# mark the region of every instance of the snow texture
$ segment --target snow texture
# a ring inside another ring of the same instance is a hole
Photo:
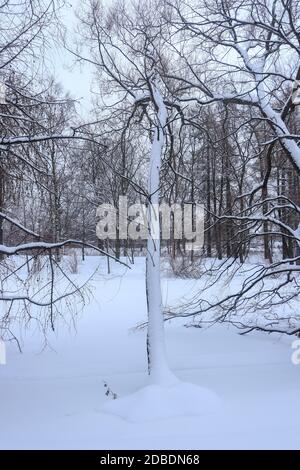
[[[113,414],[128,421],[135,422],[141,422],[152,421],[181,416],[191,416],[206,415],[217,411],[221,407],[221,402],[215,393],[205,388],[179,381],[169,386],[149,385],[126,397],[109,402],[102,409],[102,411]]]
[[[300,366],[294,365],[290,357],[297,351],[291,346],[296,338],[256,332],[241,337],[237,329],[223,325],[206,328],[186,328],[187,319],[166,323],[166,350],[171,369],[183,383],[192,384],[166,388],[149,386],[146,353],[146,330],[134,328],[146,320],[145,276],[145,258],[136,259],[131,271],[119,264],[111,263],[111,275],[106,275],[106,259],[101,257],[100,268],[91,285],[93,297],[77,320],[75,332],[65,323],[65,317],[55,332],[49,333],[49,346],[42,350],[42,340],[33,323],[22,336],[23,354],[11,343],[7,344],[7,365],[0,365],[0,396],[1,410],[0,449],[282,449],[300,449],[299,420]],[[173,304],[184,297],[191,296],[202,287],[202,280],[185,280],[162,276],[162,304]],[[87,256],[86,261],[79,266],[79,274],[72,275],[74,280],[83,282],[99,265],[99,256]],[[231,281],[229,286],[221,285],[213,288],[214,296],[223,295],[236,285]],[[119,398],[115,400],[105,394],[104,380]],[[214,393],[221,399],[221,405],[217,406]],[[242,282],[242,275],[235,283]]]

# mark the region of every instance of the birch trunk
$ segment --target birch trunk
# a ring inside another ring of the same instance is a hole
[[[160,173],[162,153],[164,144],[164,129],[167,119],[167,111],[161,95],[155,85],[153,85],[152,91],[157,120],[152,143],[149,167],[148,183],[149,199],[147,214],[148,232],[146,266],[146,287],[148,318],[147,348],[148,360],[148,371],[152,382],[158,384],[167,384],[174,381],[175,378],[169,368],[167,361],[165,347],[163,314],[162,307],[161,282],[160,273],[160,226],[158,204],[159,206],[160,186]]]

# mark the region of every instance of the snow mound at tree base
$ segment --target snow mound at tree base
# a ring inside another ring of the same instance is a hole
[[[208,389],[184,382],[179,382],[174,385],[169,386],[153,385],[149,385],[128,396],[108,402],[101,408],[103,412],[115,415],[125,420],[133,422],[142,422],[175,417],[178,416],[191,416],[208,414],[218,411],[221,405],[221,401],[216,394]]]

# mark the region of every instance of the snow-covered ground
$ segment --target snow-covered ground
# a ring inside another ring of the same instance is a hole
[[[7,346],[7,366],[0,366],[0,449],[143,449],[300,448],[300,433],[299,426],[300,366],[293,365],[291,359],[293,338],[257,333],[241,336],[236,329],[220,326],[204,329],[184,327],[182,319],[166,324],[167,351],[172,370],[184,381],[209,389],[219,397],[221,405],[213,411],[208,409],[202,414],[193,414],[194,391],[186,408],[188,413],[173,418],[155,419],[155,403],[153,403],[153,416],[147,411],[148,420],[133,422],[109,413],[108,401],[113,399],[105,394],[107,388],[120,397],[132,394],[147,384],[145,330],[134,328],[145,320],[146,310],[144,278],[144,258],[139,258],[131,271],[112,263],[112,273],[107,276],[105,259],[92,282],[92,297],[77,321],[76,330],[64,324],[49,336],[51,346],[41,352],[41,339],[35,331],[29,331],[24,339],[24,350],[22,355],[12,343]],[[167,304],[197,288],[197,281],[164,277],[163,282],[163,298]],[[84,277],[94,269],[99,261],[99,257],[89,257],[80,268],[80,276]]]

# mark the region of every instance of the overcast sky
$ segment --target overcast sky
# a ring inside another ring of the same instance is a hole
[[[90,108],[90,91],[92,75],[92,70],[86,64],[81,66],[74,64],[74,57],[62,47],[61,48],[52,51],[51,64],[52,62],[51,69],[56,80],[61,83],[65,91],[69,91],[73,97],[80,100],[80,108],[85,114]],[[73,0],[72,2],[68,2],[65,7],[63,13],[63,20],[68,32],[68,39],[71,46],[72,44],[72,38],[74,29],[76,24],[75,11],[80,3],[80,0]]]

